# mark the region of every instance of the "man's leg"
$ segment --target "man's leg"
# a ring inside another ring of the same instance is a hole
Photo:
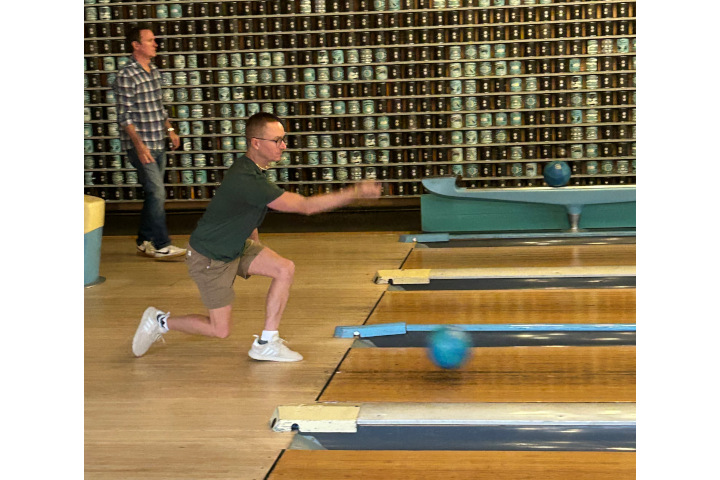
[[[291,362],[301,361],[304,357],[296,352],[291,350],[285,345],[285,341],[279,337],[279,325],[289,297],[290,288],[293,282],[295,267],[293,262],[282,257],[265,246],[254,258],[247,269],[248,275],[259,275],[273,278],[266,299],[266,315],[262,337],[254,341],[248,354],[253,359],[262,361]]]
[[[231,320],[232,304],[227,306],[215,309],[208,309],[209,316],[197,314],[192,314],[181,316],[169,316],[167,322],[167,329],[192,334],[204,335],[209,337],[226,338],[230,335],[231,327]]]
[[[197,285],[203,302],[208,309],[208,315],[193,314],[181,315],[168,316],[167,329],[192,334],[197,334],[211,337],[226,338],[230,335],[232,306],[234,295],[233,286],[238,260],[229,263],[214,262],[190,247],[186,259],[186,264],[190,275]]]
[[[132,349],[134,354],[139,357],[145,354],[152,344],[161,339],[168,330],[175,330],[193,334],[198,334],[213,337],[226,338],[230,333],[231,304],[221,308],[209,310],[209,316],[194,314],[172,317],[168,313],[161,311],[154,307],[148,307],[144,312],[132,343]]]
[[[264,330],[273,331],[279,330],[282,315],[286,307],[290,292],[290,288],[293,282],[295,267],[293,262],[277,254],[277,253],[266,247],[257,255],[248,268],[249,275],[259,275],[273,278],[267,294],[266,303],[266,315],[265,319]]]
[[[282,362],[295,362],[303,359],[302,355],[287,348],[277,332],[288,298],[294,275],[294,263],[267,248],[263,248],[255,257],[247,268],[247,275],[256,274],[272,278],[266,301],[265,330],[275,332],[268,341],[261,343],[260,338],[254,341],[248,354],[254,360]],[[172,316],[153,307],[149,307],[144,314],[133,341],[133,351],[137,357],[143,355],[152,344],[159,339],[166,330],[175,330],[190,334],[198,334],[212,337],[225,338],[230,335],[232,304],[230,303],[223,307],[209,309],[209,316],[195,314]],[[211,278],[209,284],[203,280],[207,275],[197,275],[209,268],[207,260],[192,249],[188,256],[190,273],[201,289],[201,297],[203,291],[216,295],[211,304],[221,304],[232,300],[232,281],[223,280],[219,277]],[[236,269],[234,264],[221,265],[225,278],[231,273],[234,279]]]
[[[156,161],[148,164],[141,163],[134,148],[127,151],[131,164],[138,170],[138,178],[143,188],[145,195],[141,216],[141,221],[137,243],[141,245],[143,241],[152,241],[155,249],[160,249],[171,244],[166,223],[165,205],[166,195],[163,176],[166,158],[164,151],[153,151],[153,156]]]

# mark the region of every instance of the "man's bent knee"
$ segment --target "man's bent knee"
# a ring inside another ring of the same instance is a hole
[[[277,266],[277,274],[274,278],[288,282],[292,282],[294,278],[295,269],[295,265],[293,261],[283,258],[281,262]]]
[[[214,332],[214,336],[221,339],[224,339],[229,337],[231,332],[231,329],[229,324],[225,325],[215,325],[213,330]]]
[[[294,276],[295,270],[295,266],[294,262],[290,260],[286,260],[285,264],[284,264],[282,269],[284,274],[287,278],[292,279]]]
[[[232,308],[230,304],[228,306],[210,310],[209,315],[213,336],[223,339],[229,337],[231,330],[231,314]]]

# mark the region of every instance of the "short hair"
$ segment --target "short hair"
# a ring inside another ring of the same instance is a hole
[[[132,44],[135,42],[141,43],[141,31],[146,30],[153,31],[152,26],[148,23],[134,24],[127,32],[125,42],[126,40],[126,46],[128,53],[133,53],[134,49]]]
[[[284,126],[283,122],[277,115],[266,112],[258,112],[250,117],[247,121],[246,126],[246,138],[249,145],[251,138],[260,136],[268,123],[277,122]]]

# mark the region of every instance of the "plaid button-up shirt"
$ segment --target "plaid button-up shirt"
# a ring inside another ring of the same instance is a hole
[[[159,70],[154,64],[150,63],[150,72],[145,71],[135,58],[131,57],[127,64],[117,74],[115,88],[118,111],[118,121],[123,149],[127,150],[135,147],[125,129],[129,124],[133,124],[139,136],[150,150],[161,150],[165,148],[165,140],[166,131],[164,123],[168,119],[168,115],[162,104],[162,95],[161,76]]]

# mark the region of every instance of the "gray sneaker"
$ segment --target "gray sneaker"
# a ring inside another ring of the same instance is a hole
[[[303,358],[301,354],[291,350],[285,346],[285,341],[275,334],[271,340],[264,344],[258,343],[259,337],[255,335],[255,339],[248,354],[252,359],[263,361],[290,362],[294,362],[301,361]]]
[[[168,313],[163,312],[153,307],[148,307],[144,312],[133,339],[132,350],[135,356],[139,357],[145,354],[152,344],[158,340],[164,341],[162,334],[164,330],[161,325],[160,320],[163,316],[167,317]]]
[[[159,249],[155,249],[148,255],[158,260],[172,259],[177,257],[184,256],[188,250],[171,245]]]
[[[154,247],[150,241],[144,241],[141,245],[137,245],[137,254],[143,256],[152,256],[152,252],[154,251]]]

